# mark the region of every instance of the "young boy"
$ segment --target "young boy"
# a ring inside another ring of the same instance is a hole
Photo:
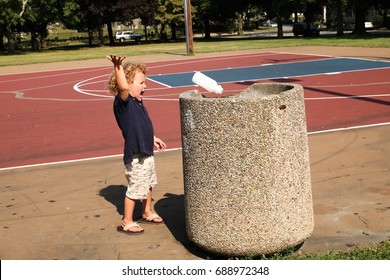
[[[137,221],[158,224],[163,223],[163,219],[156,214],[153,210],[152,203],[152,190],[157,184],[156,174],[154,160],[154,147],[158,150],[164,150],[167,146],[162,140],[154,136],[153,126],[147,111],[142,102],[142,97],[146,88],[146,76],[147,72],[146,67],[142,64],[129,64],[122,65],[123,60],[127,57],[112,55],[106,56],[114,64],[114,70],[109,80],[108,85],[110,93],[115,94],[114,105],[114,112],[117,123],[122,132],[125,141],[124,148],[124,154],[125,174],[128,181],[128,185],[124,202],[124,215],[122,221],[122,225],[117,228],[118,231],[130,235],[137,235],[143,233],[144,229],[139,224],[133,220],[133,214],[135,206],[137,200],[141,200],[143,205],[142,218]]]

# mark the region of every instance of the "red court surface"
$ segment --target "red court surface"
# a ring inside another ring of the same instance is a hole
[[[105,86],[112,69],[109,60],[106,66],[50,71],[40,68],[38,72],[4,75],[0,75],[0,124],[1,130],[0,147],[0,169],[21,166],[123,154],[123,140],[112,111],[112,97],[108,95]],[[340,128],[390,123],[390,67],[357,71],[284,77],[257,81],[253,80],[227,83],[223,83],[224,95],[238,93],[255,82],[297,83],[304,86],[308,133]],[[258,53],[177,60],[147,63],[150,75],[199,71],[218,69],[248,67],[261,65],[289,63],[324,59],[324,56],[265,52]],[[169,88],[156,82],[148,81],[144,101],[154,124],[155,134],[166,142],[169,149],[181,148],[179,95],[185,91],[194,89],[205,90],[192,86],[186,86]]]

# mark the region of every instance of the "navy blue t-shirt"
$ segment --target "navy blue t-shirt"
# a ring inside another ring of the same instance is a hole
[[[147,111],[142,102],[137,100],[130,95],[126,101],[123,101],[119,94],[115,97],[114,104],[114,112],[117,123],[122,132],[125,141],[124,146],[124,155],[123,159],[125,164],[131,163],[134,154],[140,153],[147,155],[154,155],[154,132],[152,123]]]

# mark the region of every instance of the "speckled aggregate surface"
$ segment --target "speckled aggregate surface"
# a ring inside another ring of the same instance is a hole
[[[186,230],[189,240],[201,248],[216,254],[242,256],[266,254],[300,244],[312,233],[314,226],[306,121],[302,86],[293,84],[262,83],[254,84],[239,94],[225,97],[205,98],[196,90],[182,93],[180,97],[180,107],[182,135]]]

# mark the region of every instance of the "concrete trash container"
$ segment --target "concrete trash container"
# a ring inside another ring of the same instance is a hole
[[[203,97],[197,90],[185,92],[180,95],[180,111],[181,121],[186,231],[189,240],[199,247],[214,254],[229,256],[255,256],[280,251],[300,244],[311,235],[314,225],[306,120],[303,95],[303,87],[296,84],[258,83],[252,85],[239,94],[214,98]]]

